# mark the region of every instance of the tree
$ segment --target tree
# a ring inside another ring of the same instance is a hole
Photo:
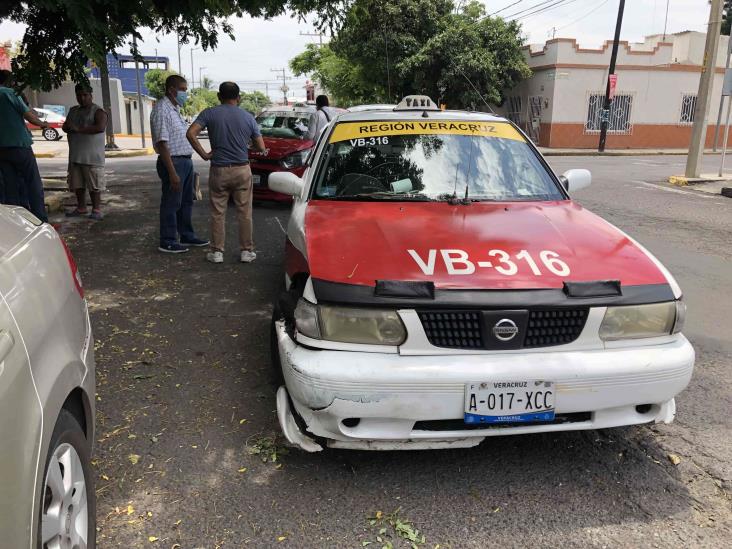
[[[151,96],[157,99],[164,97],[166,92],[165,87],[165,80],[171,75],[177,74],[177,72],[171,70],[155,69],[150,69],[145,74],[144,78],[145,86],[149,91]]]
[[[183,113],[190,116],[196,115],[205,109],[220,104],[217,94],[215,91],[203,88],[196,88],[188,92],[188,99],[182,110]]]
[[[329,45],[321,47],[311,45],[290,62],[294,74],[309,74],[343,105],[355,103],[394,102],[407,94],[424,93],[455,108],[483,105],[485,101],[501,104],[503,92],[531,74],[522,52],[521,28],[518,23],[486,16],[483,5],[473,0],[457,10],[453,0],[356,0],[345,16],[342,26]]]
[[[200,87],[207,89],[212,89],[213,87],[213,83],[212,79],[207,76],[203,75],[201,83],[200,81]]]
[[[271,105],[272,102],[268,96],[259,91],[254,91],[250,93],[245,92],[241,94],[240,107],[256,115],[264,108]]]
[[[76,82],[86,81],[85,66],[90,58],[104,70],[107,53],[115,51],[135,37],[141,40],[139,28],[149,28],[160,34],[179,34],[183,43],[195,42],[205,49],[216,48],[220,31],[234,39],[231,25],[225,18],[247,14],[256,17],[270,17],[281,14],[287,9],[300,16],[312,11],[319,15],[319,25],[335,24],[347,0],[329,1],[325,0],[143,0],[3,0],[0,4],[0,20],[8,19],[27,26],[23,39],[21,53],[13,60],[12,67],[19,84],[37,89],[49,90],[68,78]]]

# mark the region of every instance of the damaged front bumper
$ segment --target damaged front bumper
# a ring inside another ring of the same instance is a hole
[[[330,447],[368,450],[459,448],[475,446],[487,436],[603,428],[659,421],[671,423],[675,414],[675,397],[689,383],[694,363],[694,350],[681,333],[670,342],[659,345],[607,350],[441,356],[406,356],[395,354],[310,349],[293,342],[280,321],[276,326],[282,368],[286,384],[277,393],[278,418],[284,434],[291,443],[307,451],[319,451],[324,443]],[[558,421],[544,424],[485,426],[474,427],[463,424],[465,384],[477,381],[503,381],[516,379],[549,379],[556,382],[556,413]]]

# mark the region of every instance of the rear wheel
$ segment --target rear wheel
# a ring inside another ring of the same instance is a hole
[[[43,130],[42,134],[45,139],[49,141],[55,141],[59,139],[60,135],[58,131],[54,128],[47,128]]]
[[[94,549],[96,528],[95,497],[90,467],[89,445],[77,420],[66,410],[62,410],[54,429],[46,461],[43,489],[41,495],[38,548],[43,549]]]

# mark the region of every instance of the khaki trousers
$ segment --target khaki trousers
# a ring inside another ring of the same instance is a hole
[[[240,250],[254,251],[252,220],[252,173],[249,165],[224,167],[211,166],[209,176],[209,190],[211,217],[211,231],[212,249],[224,252],[225,236],[225,220],[229,197],[233,198],[237,213]]]

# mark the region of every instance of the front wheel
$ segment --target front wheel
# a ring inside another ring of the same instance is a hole
[[[55,141],[59,139],[60,139],[60,135],[58,131],[54,128],[47,128],[43,130],[42,134],[45,139],[49,141]]]
[[[90,467],[89,445],[79,424],[72,414],[62,409],[55,426],[46,460],[43,488],[41,496],[38,549],[94,549],[96,537],[95,495]]]

